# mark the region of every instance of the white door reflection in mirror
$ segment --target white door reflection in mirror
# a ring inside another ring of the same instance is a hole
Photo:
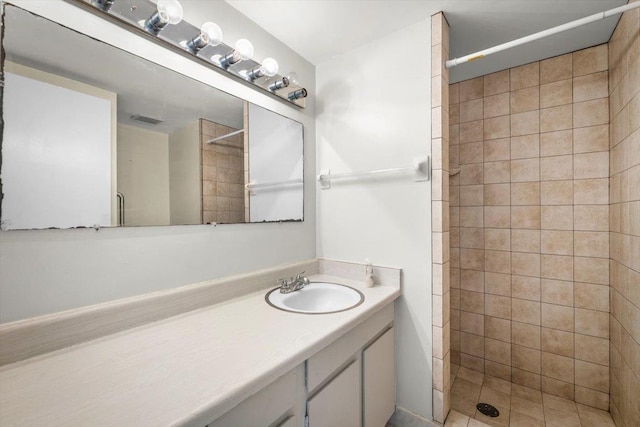
[[[249,196],[250,204],[250,222],[277,221],[298,221],[303,219],[303,143],[303,128],[302,124],[255,105],[251,104],[249,108],[249,178],[251,183],[257,186],[256,190]]]
[[[117,163],[118,192],[126,196],[125,213],[125,225],[130,226],[153,225],[170,225],[171,221],[170,213],[169,168],[170,164],[169,147],[170,134],[124,124],[118,124]]]
[[[3,229],[88,227],[112,225],[111,188],[111,104],[109,100],[57,85],[7,72],[5,76],[6,85],[3,102],[4,130],[2,179],[4,196],[2,210]]]

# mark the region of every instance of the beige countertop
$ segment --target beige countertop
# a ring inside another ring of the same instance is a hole
[[[16,426],[197,426],[202,427],[305,360],[400,296],[400,288],[393,286],[377,286],[366,289],[362,282],[325,275],[310,276],[311,281],[329,281],[354,287],[365,295],[365,302],[351,310],[334,314],[310,315],[285,312],[269,306],[264,300],[265,290],[57,351],[4,366],[0,370],[0,423],[3,427]]]

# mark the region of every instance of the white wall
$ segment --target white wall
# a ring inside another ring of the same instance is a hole
[[[315,67],[224,2],[182,1],[186,20],[199,27],[206,20],[216,20],[223,28],[226,42],[232,46],[241,35],[254,42],[257,60],[272,56],[278,59],[283,70],[295,70],[311,94],[307,101],[307,109],[300,110],[207,67],[185,58],[62,0],[14,0],[12,3],[71,28],[179,71],[189,76],[303,123],[305,127],[305,152],[310,153],[305,160],[305,221],[301,223],[265,224],[206,225],[75,230],[56,230],[0,232],[0,323],[173,287],[315,257],[315,184],[314,180],[315,148],[314,96],[315,92]]]
[[[202,224],[202,189],[200,128],[199,119],[169,135],[169,176],[170,198],[170,216],[171,224],[177,225],[190,224]]]
[[[391,168],[411,165],[413,158],[430,154],[430,20],[411,26],[317,66],[317,171],[330,168],[333,173]],[[403,268],[403,295],[396,303],[396,339],[397,405],[431,420],[431,315],[430,182],[413,182],[411,177],[388,178],[342,183],[333,182],[330,190],[318,190],[318,256],[356,262],[369,258],[375,264]]]
[[[254,105],[249,105],[249,180],[257,184],[264,183],[274,183],[303,178],[303,148],[300,142],[303,138],[303,132],[302,125],[289,119]],[[281,185],[268,188],[258,188],[250,198],[250,222],[290,220],[303,220],[303,186],[295,183]]]
[[[169,178],[169,135],[134,126],[118,124],[118,152],[117,156],[118,182],[118,191],[124,195],[125,201],[125,226],[153,225],[170,225]]]

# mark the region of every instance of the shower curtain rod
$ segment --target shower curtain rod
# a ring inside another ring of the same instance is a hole
[[[495,53],[521,45],[565,31],[597,21],[618,14],[640,7],[640,2],[635,2],[602,12],[597,13],[550,29],[545,30],[489,48],[458,58],[452,59],[446,61],[446,68],[451,68],[460,64],[473,61]]]

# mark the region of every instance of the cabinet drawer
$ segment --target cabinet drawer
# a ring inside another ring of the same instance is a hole
[[[346,364],[350,358],[355,358],[357,352],[377,335],[381,331],[394,321],[394,309],[393,304],[389,304],[377,313],[327,347],[310,358],[307,363],[307,382],[309,394],[313,394],[319,386],[326,382],[338,369]]]

